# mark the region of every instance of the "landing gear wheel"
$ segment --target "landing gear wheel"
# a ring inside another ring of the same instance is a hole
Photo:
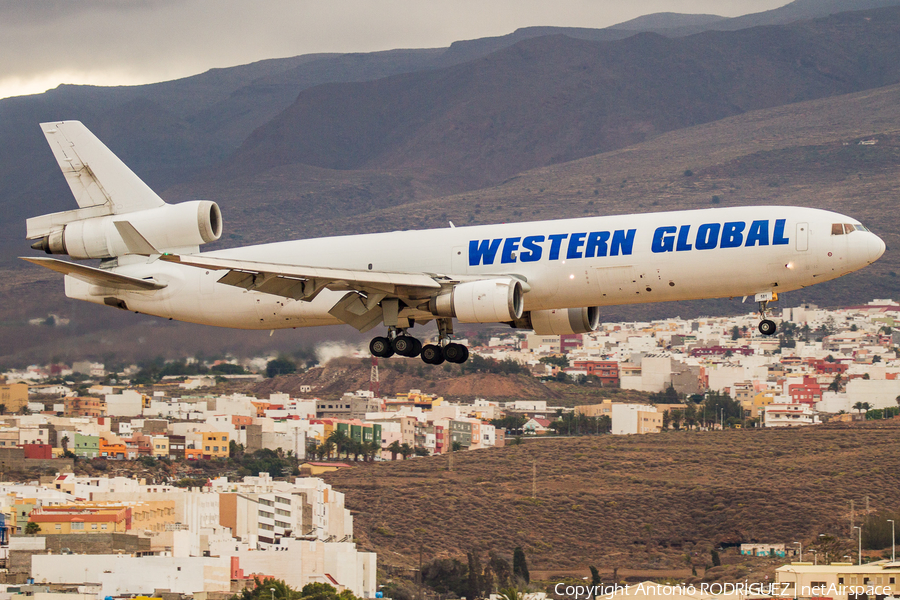
[[[468,359],[469,353],[467,347],[461,344],[455,343],[450,343],[443,348],[443,352],[444,356],[448,362],[459,364],[463,363]]]
[[[418,339],[404,335],[394,339],[392,346],[395,353],[401,356],[408,357],[416,357],[421,351],[422,346]]]
[[[372,339],[369,345],[370,353],[374,356],[381,358],[386,358],[391,356],[395,353],[389,338],[380,336]]]
[[[421,348],[421,359],[427,364],[438,365],[443,363],[445,359],[444,353],[441,347],[433,344],[427,344]]]
[[[764,319],[759,323],[758,328],[761,334],[768,336],[772,335],[776,332],[777,328],[776,323],[768,319]]]

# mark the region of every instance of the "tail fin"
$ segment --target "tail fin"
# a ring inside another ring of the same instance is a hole
[[[82,208],[104,204],[109,204],[114,215],[163,206],[164,201],[136,175],[78,120],[41,124],[42,130],[78,204]]]
[[[43,132],[77,202],[79,209],[44,215],[27,220],[27,239],[38,239],[46,236],[54,229],[71,222],[103,216],[122,214],[164,206],[165,202],[79,121],[63,121],[40,124]]]

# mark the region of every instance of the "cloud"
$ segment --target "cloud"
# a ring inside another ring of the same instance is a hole
[[[783,0],[646,0],[641,3],[624,3],[613,0],[562,0],[552,3],[541,0],[344,0],[133,0],[1,0],[0,13],[0,97],[9,96],[8,90],[42,91],[59,83],[131,84],[161,81],[258,60],[320,52],[364,52],[397,48],[444,47],[457,40],[506,34],[520,27],[539,25],[604,27],[652,12],[712,13],[729,16],[770,9],[787,3]]]

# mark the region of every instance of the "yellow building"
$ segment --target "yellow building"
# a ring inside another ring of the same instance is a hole
[[[203,454],[212,458],[229,458],[229,441],[227,432],[202,432],[203,438],[202,446]]]
[[[168,458],[169,454],[169,438],[165,436],[152,436],[150,441],[152,456],[159,458]]]
[[[4,383],[0,385],[0,405],[3,405],[4,410],[0,412],[11,413],[17,413],[28,404],[28,385],[25,383]]]
[[[166,531],[167,527],[174,524],[176,519],[175,501],[171,500],[159,501],[125,502],[87,502],[32,509],[28,521],[38,523],[41,534],[96,533],[126,532],[131,530],[159,532]]]
[[[575,407],[575,413],[578,415],[582,415],[588,417],[594,417],[607,416],[611,418],[612,410],[612,400],[604,400],[601,404],[581,405]]]
[[[758,418],[765,407],[771,404],[775,401],[776,391],[768,390],[758,394],[753,398],[749,408],[751,418]]]
[[[132,516],[131,529],[139,531],[146,531],[161,532],[166,530],[168,525],[174,525],[176,517],[174,501],[144,501],[137,503],[127,505],[131,508]]]
[[[37,508],[32,511],[29,517],[29,522],[39,524],[41,534],[70,534],[123,533],[129,529],[131,518],[131,510],[122,506],[101,507],[81,505],[66,505]]]

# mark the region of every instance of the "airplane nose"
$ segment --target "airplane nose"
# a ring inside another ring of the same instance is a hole
[[[875,262],[877,260],[882,256],[886,248],[886,246],[883,240],[875,234],[872,233],[867,245],[869,253],[869,263]]]

